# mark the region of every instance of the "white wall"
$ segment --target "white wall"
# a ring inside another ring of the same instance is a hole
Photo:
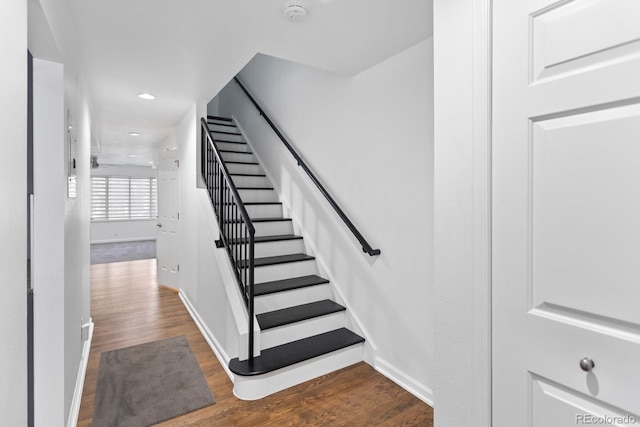
[[[150,220],[120,221],[91,221],[91,243],[124,242],[128,241],[151,240],[156,240],[156,219]],[[91,176],[117,176],[140,177],[156,177],[156,168],[141,166],[121,166],[101,166],[96,169],[91,169]]]
[[[91,170],[91,176],[117,176],[140,177],[157,177],[157,170],[150,166],[122,165],[118,166],[112,165],[106,166],[102,165],[97,168]]]
[[[196,164],[196,151],[199,120],[199,116],[206,114],[204,109],[199,110],[195,104],[177,126],[175,142],[178,144],[179,160],[180,226],[180,245],[179,249],[180,259],[180,279],[181,287],[193,302],[198,305],[199,284],[197,280],[197,273],[199,260],[197,251],[198,233],[198,210],[196,194],[196,172],[198,168]]]
[[[369,257],[274,135],[232,81],[219,96],[220,114],[237,118],[286,204],[292,208],[294,218],[303,225],[306,243],[312,243],[320,262],[328,271],[329,277],[345,299],[350,312],[360,321],[375,352],[371,363],[424,399],[431,400],[433,377],[433,126],[433,41],[428,39],[352,78],[342,76],[262,55],[256,56],[240,73],[241,79],[284,133],[374,248],[381,248],[382,256]]]
[[[91,127],[90,110],[86,86],[82,83],[77,82],[67,87],[66,97],[69,108],[76,119],[77,132],[77,198],[66,198],[65,233],[65,351],[65,413],[69,414],[76,389],[76,383],[81,363],[83,344],[82,325],[90,321],[90,187],[89,183],[90,171],[90,155]]]
[[[155,219],[151,220],[119,221],[91,221],[91,243],[130,242],[130,241],[155,240],[156,238],[157,221]]]
[[[27,330],[26,326],[27,308],[27,268],[26,264],[27,246],[27,169],[26,164],[27,124],[27,4],[22,0],[3,0],[0,4],[0,56],[2,63],[2,77],[0,81],[0,127],[2,134],[0,145],[4,161],[0,171],[0,233],[0,257],[2,264],[0,271],[0,283],[2,287],[2,296],[0,300],[0,366],[0,410],[3,425],[27,426]]]
[[[233,305],[236,311],[243,311],[236,293],[223,281],[219,263],[225,261],[227,256],[224,249],[216,249],[214,242],[218,237],[218,229],[206,190],[197,188],[197,177],[199,173],[196,152],[199,145],[200,118],[206,114],[205,103],[194,106],[184,117],[170,136],[161,145],[159,153],[160,158],[166,149],[177,147],[180,162],[179,175],[180,198],[179,255],[179,286],[183,295],[192,309],[196,311],[209,339],[213,341],[223,359],[238,356],[238,329],[242,327],[246,328],[246,318],[242,318],[237,321],[229,301],[234,299],[237,304]],[[159,247],[158,254],[162,253]]]
[[[34,341],[36,349],[34,356],[34,417],[36,425],[42,425],[47,422],[58,425],[65,425],[66,416],[63,393],[52,393],[51,390],[65,390],[65,356],[64,352],[65,326],[65,202],[67,194],[66,179],[64,89],[63,65],[34,58],[34,239],[33,256],[34,318]]]
[[[490,298],[489,181],[488,176],[490,153],[488,147],[489,92],[488,69],[490,0],[449,0],[434,2],[435,124],[435,281],[434,305],[435,309],[435,424],[439,427],[491,426],[490,364]]]

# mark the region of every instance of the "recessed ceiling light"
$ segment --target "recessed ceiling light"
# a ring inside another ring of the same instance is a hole
[[[128,135],[133,136],[140,136],[140,133],[136,132],[129,132]]]
[[[142,99],[149,100],[153,100],[157,98],[153,95],[148,93],[139,93],[138,96],[139,97]]]
[[[133,154],[131,154],[127,156],[130,158],[134,158],[137,156]]]

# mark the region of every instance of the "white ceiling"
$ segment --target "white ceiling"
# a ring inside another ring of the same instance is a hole
[[[283,17],[283,0],[68,0],[90,89],[96,122],[101,133],[94,138],[99,145],[93,148],[102,164],[147,164],[153,160],[157,144],[162,141],[195,102],[210,100],[258,52],[346,75],[354,75],[430,36],[432,32],[432,0],[304,0],[310,12],[303,22],[290,22]],[[158,97],[153,101],[145,101],[136,96],[142,92],[150,92]],[[128,136],[133,131],[141,133],[138,137]]]

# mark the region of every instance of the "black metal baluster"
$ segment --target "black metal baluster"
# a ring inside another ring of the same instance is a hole
[[[250,362],[254,360],[254,343],[253,320],[255,312],[254,303],[254,269],[255,265],[254,258],[254,233],[250,234],[249,253],[249,272],[248,289],[249,293],[248,298],[248,306],[249,344],[248,358]]]
[[[234,200],[233,209],[233,213],[234,221],[233,226],[234,234],[237,234],[238,226],[238,221],[237,212],[238,214],[237,208],[237,204],[236,206],[237,201]],[[234,245],[234,256],[236,260],[238,267],[238,277],[239,281],[241,278],[240,273],[239,275],[240,269],[241,267],[242,269],[242,261],[239,256],[238,251],[238,245]]]
[[[246,254],[244,250],[244,237],[245,223],[244,218],[241,217],[239,230],[241,237],[241,243],[239,247],[239,256],[242,258],[243,262],[242,280],[245,287],[246,287],[247,283],[246,277],[246,273],[248,269],[248,259],[246,258]]]
[[[253,320],[255,316],[254,294],[255,246],[255,229],[224,162],[210,132],[206,121],[202,119],[203,129],[201,153],[201,169],[219,224],[221,243],[226,246],[227,252],[235,268],[235,275],[243,294],[243,298],[248,309],[249,341],[249,359],[254,360],[254,343]]]

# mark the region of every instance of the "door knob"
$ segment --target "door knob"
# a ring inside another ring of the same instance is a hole
[[[159,223],[155,225],[158,227],[161,228],[162,226],[163,225]]]
[[[580,360],[579,365],[582,370],[586,372],[590,372],[595,366],[595,365],[594,361],[587,357],[584,357],[584,358]]]

